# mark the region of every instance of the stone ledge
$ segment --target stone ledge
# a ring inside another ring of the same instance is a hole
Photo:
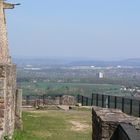
[[[136,128],[140,130],[140,118],[136,117],[130,116],[122,112],[121,110],[117,109],[112,109],[97,107],[93,107],[93,113],[97,115],[99,118],[100,119],[105,122],[109,122],[109,123],[113,122],[114,124],[114,122],[119,123],[125,123],[134,125]]]
[[[129,124],[133,126],[138,130],[140,131],[140,118],[130,116],[117,109],[110,109],[98,107],[93,107],[92,111],[92,115],[93,125],[92,123],[93,129],[93,140],[110,140],[111,137],[117,127],[120,123]]]

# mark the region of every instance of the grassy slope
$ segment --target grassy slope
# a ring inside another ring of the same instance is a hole
[[[39,111],[36,112],[24,112],[23,115],[23,121],[24,127],[23,131],[16,131],[14,136],[13,140],[90,140],[91,138],[91,112],[89,111],[44,111],[46,112]],[[74,130],[71,130],[72,126],[74,127],[73,124],[70,123],[70,121],[74,121],[79,122],[83,124],[89,125],[89,127],[83,130],[78,131]]]

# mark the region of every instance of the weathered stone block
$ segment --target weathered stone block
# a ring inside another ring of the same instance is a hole
[[[0,99],[3,98],[4,98],[4,93],[5,91],[0,89]]]
[[[4,103],[0,103],[0,109],[5,109],[5,107]]]
[[[0,78],[5,78],[6,76],[5,69],[6,68],[2,66],[4,65],[0,65]]]
[[[3,89],[5,89],[5,79],[1,78],[0,81],[0,90]]]
[[[0,118],[4,118],[4,109],[0,108]]]
[[[135,128],[140,130],[140,118],[138,118],[126,115],[126,114],[121,111],[117,109],[110,109],[97,107],[93,107],[92,114],[92,126],[93,130],[92,137],[93,140],[110,140],[110,139],[117,127],[120,123],[130,124],[134,126],[135,126]]]
[[[14,132],[15,122],[15,104],[16,86],[16,66],[12,64],[1,64],[0,67],[0,130],[4,130],[3,131],[1,134],[12,136],[13,132]]]
[[[74,96],[64,95],[60,98],[60,104],[63,105],[75,105],[76,101],[75,102],[75,97]]]
[[[22,90],[21,89],[17,89],[16,92],[16,94],[15,101],[16,99],[15,104],[15,128],[20,129],[22,129]]]

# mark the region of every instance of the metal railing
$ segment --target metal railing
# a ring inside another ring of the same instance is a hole
[[[25,106],[36,106],[34,107],[39,106],[54,105],[74,105],[76,100],[74,99],[77,99],[73,96],[69,96],[67,95],[68,96],[58,95],[53,95],[49,96],[46,94],[42,94],[44,95],[23,95],[22,105]]]
[[[27,95],[23,96],[23,105],[33,105],[31,106],[41,105],[39,104],[43,105],[50,104],[54,104],[51,102],[54,102],[56,96],[49,96],[46,94],[42,94],[44,95]],[[58,95],[57,97],[59,97]]]
[[[88,97],[80,95],[77,96],[77,102],[78,102],[82,104],[82,106],[99,106],[105,108],[110,108],[121,109],[122,111],[123,112],[128,114],[131,115],[135,116],[140,117],[140,99],[134,98],[136,97],[115,96],[103,94],[94,94],[93,92],[92,97]]]

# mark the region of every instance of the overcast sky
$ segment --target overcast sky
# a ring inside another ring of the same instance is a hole
[[[16,3],[20,3],[23,5],[18,6],[13,10],[7,10],[6,15],[7,13],[8,34],[9,38],[10,50],[12,56],[21,56],[44,57],[65,57],[103,59],[115,59],[136,58],[140,58],[140,0],[7,0],[10,2]]]

